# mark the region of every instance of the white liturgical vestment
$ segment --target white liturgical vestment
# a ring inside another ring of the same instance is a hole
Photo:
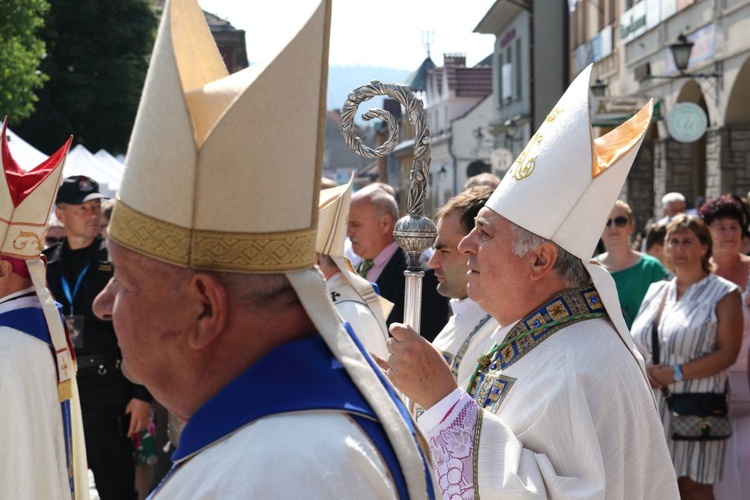
[[[471,396],[460,388],[424,413],[418,423],[429,439],[436,464],[439,482],[444,498],[481,498],[678,499],[675,475],[651,392],[637,362],[606,317],[575,321],[545,329],[536,318],[543,318],[536,311],[520,322],[498,330],[493,336],[495,343],[518,336],[520,323],[526,323],[530,328],[520,327],[523,336],[517,341],[509,343],[489,360],[488,370],[478,376]],[[591,289],[579,291],[579,300],[599,304],[598,296]],[[561,306],[557,297],[547,305],[550,309]]]
[[[446,325],[433,341],[433,345],[442,352],[458,383],[459,387],[466,389],[476,366],[478,357],[486,352],[492,346],[493,342],[491,335],[499,326],[496,320],[487,313],[469,297],[462,299],[451,299],[450,303],[453,313]]]
[[[308,498],[312,499],[339,498],[396,498],[396,493],[388,472],[376,449],[353,421],[342,415],[318,412],[280,415],[264,418],[242,428],[225,439],[214,444],[188,460],[158,493],[158,498],[210,498],[235,499]],[[206,473],[213,470],[223,472],[219,474]]]
[[[57,372],[55,362],[48,344],[24,332],[8,327],[0,327],[0,399],[3,403],[3,408],[0,412],[0,499],[28,498],[39,499],[71,499],[71,490],[69,485],[61,408],[58,396]],[[35,296],[18,298],[0,304],[0,314],[18,308],[39,307],[39,300]]]
[[[385,359],[388,354],[386,345],[387,337],[387,328],[384,322],[380,322],[353,287],[344,280],[341,273],[337,273],[327,279],[326,284],[335,308],[344,321],[348,322],[359,339],[367,352],[376,354]]]

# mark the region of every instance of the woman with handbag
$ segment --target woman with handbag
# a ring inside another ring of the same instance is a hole
[[[750,258],[740,252],[743,237],[747,231],[747,216],[742,202],[730,195],[724,195],[707,202],[701,207],[700,214],[711,234],[713,246],[712,261],[714,273],[734,283],[742,289],[744,324],[742,346],[737,360],[728,370],[730,383],[729,400],[729,417],[732,429],[732,436],[727,440],[723,474],[722,479],[714,485],[714,493],[717,499],[726,500],[750,498],[750,383],[748,379],[748,353],[750,346],[750,291],[747,286],[750,275]]]
[[[671,281],[652,284],[645,297],[631,331],[635,342],[646,358],[649,379],[655,391],[682,498],[713,498],[712,485],[721,478],[726,440],[731,433],[726,407],[727,369],[737,359],[742,337],[742,313],[739,290],[736,285],[710,272],[709,263],[712,245],[711,237],[705,225],[700,219],[683,214],[677,216],[668,224],[665,251],[674,277]]]

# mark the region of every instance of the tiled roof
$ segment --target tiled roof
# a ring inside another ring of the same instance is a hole
[[[488,66],[483,67],[463,68],[456,70],[456,82],[454,88],[457,96],[476,97],[484,97],[492,92],[492,68]]]
[[[429,78],[433,80],[437,85],[437,92],[442,95],[443,75],[444,70],[446,73],[446,78],[449,89],[455,92],[455,95],[461,97],[483,97],[492,93],[492,66],[481,64],[471,68],[467,68],[464,64],[456,65],[455,62],[462,62],[454,60],[446,60],[446,65],[443,67],[435,68],[429,71]]]

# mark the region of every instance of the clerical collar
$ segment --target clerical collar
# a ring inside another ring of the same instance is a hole
[[[474,301],[471,298],[467,297],[466,298],[460,299],[452,298],[449,302],[453,315],[458,316],[466,312],[470,308],[474,305]]]

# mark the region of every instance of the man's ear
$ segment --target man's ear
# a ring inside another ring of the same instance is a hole
[[[197,350],[205,348],[218,338],[226,327],[228,312],[228,295],[225,287],[216,275],[205,272],[197,272],[190,279],[188,284],[190,301],[197,306],[196,328],[190,334],[189,343],[192,348]]]
[[[546,242],[530,252],[532,255],[532,260],[530,272],[530,279],[533,281],[539,281],[552,272],[558,255],[558,250],[555,244],[550,242]]]
[[[65,223],[64,217],[64,213],[58,204],[55,209],[55,214],[58,220],[64,225]]]
[[[11,277],[13,270],[12,264],[8,261],[3,259],[4,260],[0,260],[0,281],[4,281]]]
[[[385,213],[381,216],[380,221],[381,225],[381,229],[384,233],[392,231],[392,227],[394,226],[395,222],[391,214]]]

